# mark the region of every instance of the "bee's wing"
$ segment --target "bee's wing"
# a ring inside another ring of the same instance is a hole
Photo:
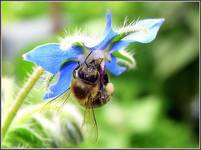
[[[81,129],[84,135],[85,141],[86,141],[95,142],[93,143],[97,142],[98,136],[98,128],[96,120],[94,111],[93,107],[89,107],[91,108],[86,108],[84,114],[84,118]]]
[[[41,110],[43,112],[49,110],[55,110],[59,111],[60,109],[61,108],[67,103],[70,95],[71,94],[70,89],[70,88],[62,94],[55,98],[51,100],[44,104],[44,105]]]
[[[46,102],[42,108],[41,111],[44,112],[48,110],[55,110],[59,111],[61,107],[63,107],[67,102],[69,98],[71,91],[70,93],[70,88],[68,88],[64,93],[60,95],[55,98],[50,100],[51,101]],[[45,75],[44,76],[45,86],[46,90],[47,90],[51,82],[58,79],[58,76],[57,75],[47,74]]]

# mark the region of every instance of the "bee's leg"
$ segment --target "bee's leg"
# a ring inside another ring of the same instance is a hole
[[[104,104],[106,104],[111,98],[110,94],[109,96],[108,94],[105,99]]]
[[[93,98],[91,94],[88,96],[88,107],[92,108],[90,107],[93,107],[91,105],[93,101]]]
[[[99,64],[100,65],[102,63],[103,59],[102,57]]]
[[[73,71],[73,76],[75,79],[76,75],[75,77],[76,73],[76,69],[77,71],[80,66],[80,62],[78,60],[78,65]]]

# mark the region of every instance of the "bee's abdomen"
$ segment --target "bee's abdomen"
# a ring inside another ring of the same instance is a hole
[[[78,87],[73,87],[75,97],[81,100],[84,99],[88,98],[87,97],[87,91],[85,89],[81,89],[83,88],[76,86]]]
[[[74,80],[72,85],[71,88],[72,92],[77,99],[82,100],[86,99],[88,97],[89,89],[90,88],[88,88],[84,85],[79,82],[81,81],[78,81]]]
[[[71,87],[72,92],[77,99],[80,103],[81,105],[85,105],[84,106],[89,104],[90,103],[89,99],[90,97],[94,97],[97,93],[98,89],[98,86],[96,85],[91,85],[87,84],[80,80],[73,80]]]

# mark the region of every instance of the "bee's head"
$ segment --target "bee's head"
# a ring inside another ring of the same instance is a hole
[[[99,79],[99,73],[96,67],[95,69],[94,66],[84,66],[82,67],[78,70],[78,74],[77,74],[79,79],[83,79],[82,80],[87,82],[91,84],[96,84]]]

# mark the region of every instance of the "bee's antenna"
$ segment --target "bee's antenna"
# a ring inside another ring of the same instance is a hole
[[[92,53],[94,51],[90,51],[90,52],[87,56],[84,62],[87,66],[88,68],[87,60]]]

